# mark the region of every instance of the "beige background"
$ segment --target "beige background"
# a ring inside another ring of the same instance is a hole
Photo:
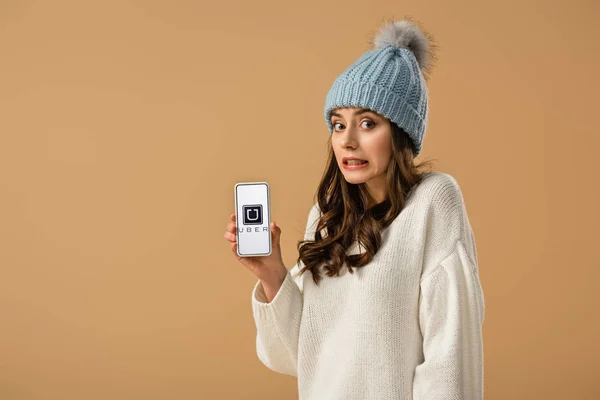
[[[292,3],[275,0],[211,2],[177,1],[1,1],[0,9],[0,399],[297,399],[295,378],[270,371],[257,360],[250,297],[256,278],[236,261],[223,234],[234,205],[233,187],[236,182],[265,180],[271,184],[272,218],[281,226],[283,256],[288,267],[294,266],[307,215],[324,167],[328,134],[322,115],[325,95],[335,77],[367,49],[367,39],[384,18],[415,17],[435,36],[440,48],[430,83],[430,120],[420,160],[436,158],[435,170],[451,173],[461,185],[477,243],[486,307],[484,338],[486,399],[598,399],[600,365],[598,307],[600,195],[598,181],[599,2],[588,0],[554,2],[530,1],[307,1]]]

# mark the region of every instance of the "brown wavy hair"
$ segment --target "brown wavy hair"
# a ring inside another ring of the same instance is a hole
[[[326,275],[330,277],[339,276],[340,270],[345,263],[350,273],[354,273],[353,268],[363,267],[370,262],[381,246],[381,230],[391,224],[405,206],[407,198],[413,187],[421,182],[429,171],[420,171],[422,167],[431,166],[431,160],[415,165],[414,157],[415,151],[412,141],[405,131],[396,124],[388,120],[391,126],[392,154],[387,170],[387,199],[376,204],[374,199],[370,194],[365,183],[353,184],[346,181],[337,163],[331,142],[331,135],[328,142],[329,155],[324,173],[315,194],[321,214],[316,226],[314,240],[300,240],[297,245],[299,254],[297,262],[302,261],[305,266],[299,271],[300,276],[307,270],[311,270],[316,286],[322,278],[319,271],[322,264]],[[347,250],[356,240],[367,252],[360,254],[345,255]],[[326,237],[322,237],[321,232],[325,228],[327,233]]]

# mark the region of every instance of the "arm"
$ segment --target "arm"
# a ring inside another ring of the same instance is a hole
[[[252,305],[256,328],[257,328],[256,345],[257,356],[263,364],[273,371],[294,376],[297,376],[297,347],[303,301],[302,295],[289,270],[282,284],[272,301],[269,303],[260,280],[256,283],[252,296]]]
[[[469,255],[463,241],[459,240],[454,249],[437,267],[421,280],[421,291],[419,307],[419,318],[421,331],[423,338],[423,349],[424,361],[416,367],[413,383],[413,400],[419,400],[479,400],[483,399],[483,351],[482,328],[485,310],[484,298],[477,267],[468,260],[476,260],[476,254]]]
[[[252,293],[252,306],[255,323],[257,329],[256,344],[257,356],[263,364],[273,371],[294,376],[297,376],[298,342],[303,303],[302,277],[298,275],[299,270],[305,266],[300,260],[286,275],[270,302],[261,281],[257,282]],[[318,206],[314,204],[309,213],[304,237],[306,241],[314,239],[314,229],[313,225],[319,216]]]

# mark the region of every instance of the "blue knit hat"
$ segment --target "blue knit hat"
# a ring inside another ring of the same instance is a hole
[[[431,63],[435,58],[434,51],[436,47],[430,35],[422,30],[417,24],[407,19],[387,23],[376,36],[372,44],[372,49],[367,51],[336,79],[326,97],[324,115],[329,131],[333,133],[333,126],[331,122],[331,111],[338,107],[362,107],[371,109],[395,123],[407,133],[412,142],[415,157],[420,153],[427,124],[428,108],[427,88],[425,82]]]

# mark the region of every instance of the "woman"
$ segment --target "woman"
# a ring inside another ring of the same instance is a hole
[[[479,277],[475,241],[459,185],[450,174],[439,172],[420,172],[413,162],[421,150],[427,119],[427,90],[424,77],[434,57],[432,39],[415,22],[405,19],[386,24],[374,40],[373,46],[335,80],[326,98],[325,121],[331,133],[330,159],[317,193],[318,198],[309,212],[304,239],[298,243],[299,255],[297,263],[289,272],[283,263],[280,248],[281,229],[272,221],[273,253],[268,257],[239,257],[236,253],[234,213],[225,234],[237,259],[259,278],[252,293],[252,308],[257,329],[256,352],[262,363],[276,372],[298,376],[299,400],[483,399],[483,353],[482,330],[485,306]]]

